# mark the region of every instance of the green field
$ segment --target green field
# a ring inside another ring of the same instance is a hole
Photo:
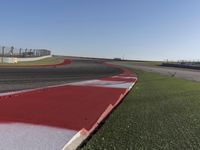
[[[61,63],[63,60],[63,58],[56,57],[52,57],[50,58],[46,58],[41,60],[35,61],[24,62],[20,62],[16,64],[7,64],[3,63],[5,64],[0,63],[0,67],[3,66],[24,66],[39,65],[43,65],[56,64]]]
[[[121,105],[115,110],[105,122],[105,123],[91,139],[81,148],[84,150],[154,150],[189,150],[193,149],[200,150],[200,83],[164,76],[158,74],[145,72],[137,70],[135,71],[139,78],[139,82],[125,99]]]
[[[164,62],[160,61],[113,61],[113,63],[118,64],[123,64],[121,65],[129,63],[127,64],[131,65],[130,64],[134,65],[138,65],[153,66],[157,66],[162,64]]]

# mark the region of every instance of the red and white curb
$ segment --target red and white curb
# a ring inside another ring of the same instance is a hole
[[[133,87],[136,83],[138,79],[137,79],[136,75],[130,74],[132,73],[128,74],[125,73],[118,76],[113,76],[109,78],[105,78],[98,80],[92,80],[73,83],[70,85],[79,86],[90,86],[101,87],[118,88],[122,88],[126,89],[126,91],[120,95],[118,99],[114,105],[112,104],[109,105],[102,114],[97,121],[90,130],[86,130],[85,128],[82,129],[75,135],[73,137],[64,147],[62,150],[73,150],[77,149],[80,144],[87,139],[90,135],[99,125],[111,112],[123,99]],[[128,78],[128,82],[127,80]]]
[[[73,150],[77,148],[99,125],[122,100],[132,88],[137,81],[137,77],[128,70],[124,70],[122,74],[115,76],[92,80],[47,87],[0,94],[0,149],[8,150],[12,149],[19,150]]]

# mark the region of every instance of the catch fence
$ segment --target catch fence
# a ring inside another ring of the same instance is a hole
[[[17,57],[21,58],[32,57],[38,57],[51,55],[51,51],[50,50],[42,49],[31,49],[25,48],[27,49],[19,48],[15,48],[14,46],[8,47],[4,46],[0,46],[0,57]]]

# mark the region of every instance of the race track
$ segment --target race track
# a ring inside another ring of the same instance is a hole
[[[143,71],[159,73],[159,74],[169,76],[175,77],[187,80],[196,81],[200,82],[200,70],[196,70],[183,68],[167,67],[159,66],[153,66],[137,64],[127,64],[129,63],[125,64],[119,63],[120,66],[128,67],[129,68],[143,70]],[[116,64],[118,64],[117,62]]]
[[[103,64],[93,60],[88,60],[74,59],[71,64],[60,66],[54,67],[56,66],[46,67],[16,67],[18,68],[6,67],[0,68],[0,93],[4,92],[20,90],[34,88],[42,87],[46,86],[53,85],[68,83],[80,81],[91,79],[94,79],[102,77],[115,75],[121,73],[121,70],[118,68],[107,66]]]
[[[0,149],[7,150],[13,149],[18,150],[73,150],[79,147],[81,143],[85,141],[99,126],[104,119],[122,102],[125,97],[137,82],[137,76],[131,71],[125,68],[120,67],[120,68],[92,60],[86,60],[74,59],[71,63],[63,65],[58,65],[34,67],[0,68],[0,120]],[[55,85],[53,86],[45,86],[47,85]],[[7,92],[9,91],[16,91],[14,92]]]

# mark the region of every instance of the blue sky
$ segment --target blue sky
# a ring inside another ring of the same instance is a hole
[[[104,57],[110,58],[117,57],[124,57],[128,59],[162,60],[167,59],[173,60],[178,59],[200,59],[200,0],[0,0],[0,8],[0,45],[12,46],[26,48],[46,48],[51,50],[56,54],[81,56]]]

